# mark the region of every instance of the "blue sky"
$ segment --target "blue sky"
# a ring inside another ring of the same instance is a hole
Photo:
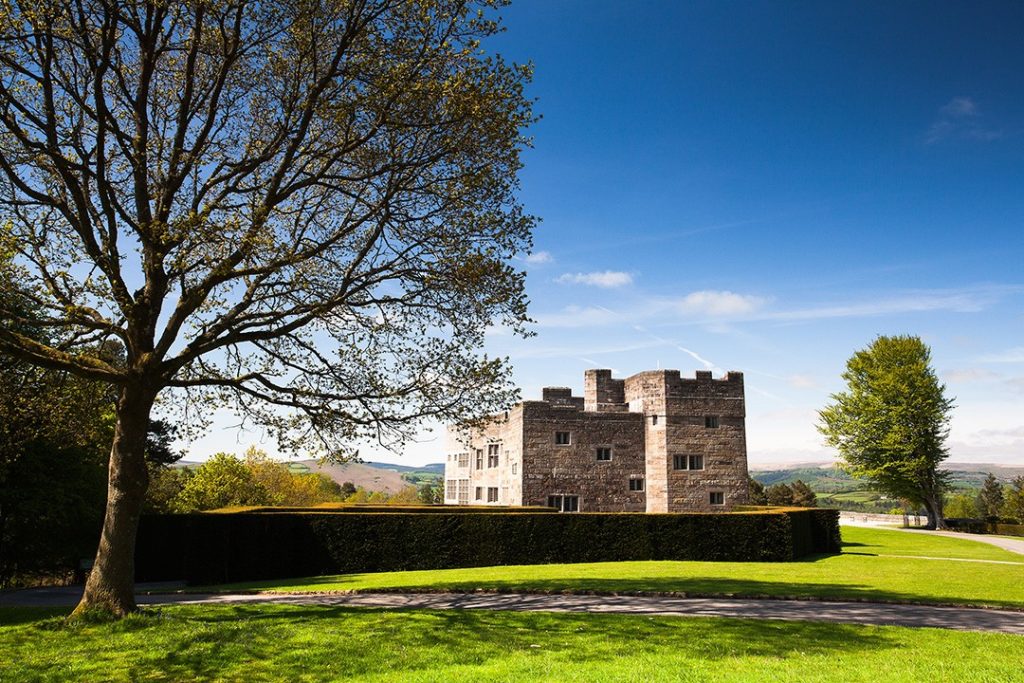
[[[751,465],[829,459],[814,426],[817,411],[837,389],[846,359],[880,334],[920,334],[932,347],[935,367],[957,401],[950,443],[953,461],[1024,463],[1024,92],[1024,4],[948,2],[623,2],[519,0],[503,12],[508,31],[490,45],[509,59],[536,64],[531,93],[543,118],[531,131],[536,146],[526,154],[521,196],[528,210],[542,218],[533,255],[524,261],[537,336],[523,341],[497,331],[488,337],[489,351],[511,357],[524,398],[536,398],[545,384],[581,387],[586,367],[610,367],[622,375],[653,368],[742,370],[747,376],[748,446]],[[441,461],[443,438],[411,446],[400,463]]]

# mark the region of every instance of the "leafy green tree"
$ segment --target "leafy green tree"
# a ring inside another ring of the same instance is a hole
[[[964,493],[958,493],[947,497],[944,504],[944,513],[945,517],[953,519],[960,518],[966,518],[971,519],[981,517],[977,504],[977,497]]]
[[[752,505],[768,505],[768,500],[765,488],[763,484],[754,478],[748,475],[748,480],[749,500]]]
[[[249,506],[272,505],[273,499],[269,491],[257,480],[252,471],[243,461],[229,454],[217,453],[196,469],[194,475],[189,477],[183,489],[175,500],[174,506],[178,512],[191,512],[215,509],[230,506]]]
[[[791,486],[792,492],[792,505],[799,507],[817,507],[817,496],[810,487],[800,480],[796,480]]]
[[[819,429],[829,445],[837,448],[844,462],[844,466],[853,476],[869,480],[873,488],[897,498],[904,498],[924,507],[928,518],[927,529],[943,528],[942,501],[947,478],[938,466],[948,455],[945,444],[953,401],[945,397],[945,390],[930,365],[930,350],[917,336],[879,336],[868,348],[856,352],[848,361],[843,377],[847,384],[847,390],[832,395],[832,403],[820,411]]]
[[[1024,476],[1017,476],[1011,483],[1005,492],[1003,509],[1001,513],[1003,517],[1016,520],[1019,523],[1024,524]]]
[[[178,512],[177,500],[195,472],[185,467],[150,467],[150,481],[146,496],[143,512],[160,514]]]
[[[431,481],[427,480],[422,483],[418,489],[418,499],[420,503],[427,505],[434,505],[443,503],[443,492],[440,483],[436,480]]]
[[[1003,488],[1001,484],[992,473],[988,473],[978,494],[977,505],[983,517],[998,517],[1003,506],[1004,502]]]
[[[788,506],[793,505],[793,489],[788,485],[784,483],[780,483],[767,487],[766,492],[765,491],[768,504],[778,506]]]
[[[343,499],[347,499],[357,492],[357,487],[351,482],[347,481],[342,483],[341,488],[341,494],[343,497]]]
[[[13,305],[0,308],[0,354],[102,383],[117,390],[103,533],[79,609],[100,608],[120,615],[136,609],[132,580],[135,534],[147,487],[146,432],[154,402],[194,408],[187,415],[208,415],[212,402],[226,402],[275,433],[284,449],[339,455],[361,438],[399,444],[427,420],[454,421],[485,416],[516,397],[507,361],[482,354],[485,329],[497,323],[525,335],[525,279],[513,258],[529,248],[534,223],[516,197],[525,129],[535,118],[524,90],[531,70],[487,55],[481,43],[501,30],[494,13],[502,0],[281,0],[273,2],[129,1],[62,3],[10,0],[0,13],[0,156],[1,256],[0,288],[22,282],[49,336],[42,340],[17,329],[24,320]],[[96,349],[109,340],[119,340],[125,357],[114,363]]]

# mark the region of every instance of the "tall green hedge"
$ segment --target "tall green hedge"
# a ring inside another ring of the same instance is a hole
[[[183,579],[193,584],[288,578],[326,574],[502,565],[638,560],[788,561],[812,553],[828,553],[839,551],[838,512],[811,508],[778,510],[721,514],[645,514],[641,513],[509,514],[488,512],[443,514],[338,512],[242,513],[143,516],[135,556],[137,581]]]

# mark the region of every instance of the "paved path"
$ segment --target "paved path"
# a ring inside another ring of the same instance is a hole
[[[1024,538],[1009,538],[984,534],[971,534],[960,532],[932,530],[927,530],[916,528],[895,527],[885,523],[870,521],[862,521],[843,518],[839,523],[843,526],[854,526],[882,528],[911,533],[943,536],[965,540],[981,542],[996,546],[1013,553],[1024,554]]]
[[[279,604],[403,609],[464,609],[587,613],[617,613],[656,616],[695,617],[728,617],[940,628],[971,631],[1001,632],[1024,635],[1024,612],[1001,610],[853,602],[785,600],[717,599],[646,596],[610,596],[578,595],[411,593],[308,594],[207,594],[155,593],[138,595],[139,604]],[[0,606],[18,604],[73,605],[78,594],[72,589],[36,589],[0,594]]]

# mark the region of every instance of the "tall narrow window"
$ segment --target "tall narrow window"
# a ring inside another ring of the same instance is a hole
[[[487,502],[498,502],[498,487],[487,487]]]
[[[488,468],[496,467],[499,465],[500,455],[500,444],[489,444],[488,449],[487,464]]]
[[[719,416],[715,415],[710,416],[705,416],[705,428],[719,428]]]
[[[555,431],[555,445],[569,445],[571,441],[571,436],[570,432],[564,431]]]
[[[477,470],[483,469],[483,449],[476,449],[475,454],[475,466]]]
[[[598,447],[596,450],[596,461],[610,461],[612,458],[612,449],[609,447]]]
[[[517,473],[517,463],[513,462],[511,465],[511,473],[514,475],[518,474]]]
[[[482,500],[483,496],[483,487],[475,487],[475,495],[474,499],[478,501]]]
[[[657,425],[658,423],[658,415],[653,415],[652,418],[651,424],[653,425]]]

